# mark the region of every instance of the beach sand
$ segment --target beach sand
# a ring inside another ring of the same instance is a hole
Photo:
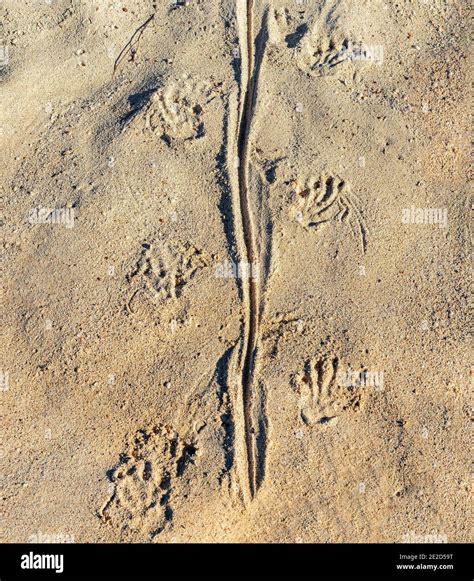
[[[0,3],[0,136],[2,145],[1,212],[3,255],[1,370],[3,509],[1,541],[72,540],[79,542],[401,542],[432,539],[469,542],[469,502],[473,482],[469,468],[470,380],[468,321],[469,231],[468,8],[459,0],[287,0],[187,0],[5,0]]]

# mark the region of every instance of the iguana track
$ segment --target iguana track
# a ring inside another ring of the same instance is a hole
[[[237,150],[238,154],[238,186],[240,210],[247,263],[250,265],[249,276],[243,281],[245,286],[244,293],[245,317],[242,350],[240,386],[242,391],[242,401],[244,418],[245,446],[248,477],[248,487],[250,498],[254,497],[256,489],[256,462],[255,453],[254,430],[252,419],[252,405],[255,361],[258,342],[260,311],[260,296],[259,281],[254,275],[254,265],[259,265],[256,234],[252,218],[252,213],[249,196],[249,138],[255,106],[257,76],[258,72],[255,66],[255,55],[253,31],[253,0],[247,0],[246,13],[246,55],[242,57],[242,70],[246,70],[246,89],[241,95],[242,103],[239,118]]]

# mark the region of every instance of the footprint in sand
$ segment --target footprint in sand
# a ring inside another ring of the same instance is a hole
[[[338,357],[331,354],[317,356],[306,361],[303,372],[296,376],[294,385],[300,396],[300,412],[301,418],[306,425],[313,425],[317,424],[323,426],[335,425],[338,421],[340,415],[349,410],[355,411],[359,409],[364,395],[361,386],[353,385],[345,385],[344,376],[339,374],[340,370],[340,361]]]
[[[323,175],[318,178],[310,177],[302,181],[295,179],[290,182],[292,204],[290,208],[290,216],[295,220],[307,231],[317,231],[329,223],[349,223],[354,236],[359,239],[364,254],[367,248],[367,227],[358,206],[358,199],[350,192],[350,186],[342,179],[335,175]]]
[[[167,244],[156,245],[147,242],[142,244],[138,259],[126,278],[127,282],[132,286],[132,293],[128,303],[129,312],[133,312],[133,303],[143,291],[153,302],[158,303],[173,299],[179,298],[183,288],[195,275],[199,270],[209,265],[211,257],[188,242],[174,246]]]
[[[156,426],[146,430],[139,430],[134,436],[125,453],[121,454],[119,464],[110,471],[109,477],[113,487],[110,497],[100,511],[102,521],[123,531],[146,532],[151,540],[162,532],[173,520],[172,498],[176,491],[177,482],[194,461],[197,449],[194,443],[183,441],[174,429],[168,426]]]
[[[313,77],[332,75],[347,69],[350,63],[354,63],[358,66],[364,64],[380,64],[383,60],[383,47],[376,45],[367,45],[361,40],[352,40],[342,32],[338,22],[337,7],[328,3],[323,5],[319,14],[303,22],[291,15],[289,9],[273,10],[270,16],[270,37],[273,44],[290,49],[300,70]]]
[[[204,118],[207,105],[217,96],[218,86],[202,82],[195,82],[189,78],[172,82],[165,87],[154,92],[150,100],[145,116],[145,129],[159,135],[170,146],[176,141],[187,141],[202,138],[205,134],[205,127]]]

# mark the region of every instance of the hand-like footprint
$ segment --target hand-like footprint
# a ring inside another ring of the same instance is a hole
[[[327,176],[323,175],[319,178],[310,177],[303,182],[296,180],[290,182],[294,201],[291,207],[291,216],[308,231],[316,231],[331,222],[349,223],[353,235],[359,239],[364,253],[367,249],[367,236],[368,232],[365,222],[359,209],[357,198],[351,193],[349,185],[340,177],[331,175]],[[350,219],[355,215],[355,220]]]
[[[218,87],[202,83],[197,83],[188,78],[170,84],[164,88],[155,92],[152,97],[146,114],[145,127],[154,133],[159,132],[163,140],[171,147],[173,140],[187,141],[205,136],[205,128],[203,118],[205,108],[216,96]]]
[[[341,367],[339,357],[329,354],[316,356],[306,361],[303,372],[295,376],[293,385],[300,397],[299,406],[301,419],[307,425],[319,425],[324,426],[335,425],[342,414],[360,411],[364,402],[367,394],[364,384],[347,382],[347,371],[341,373]]]
[[[195,446],[181,439],[173,429],[167,426],[157,426],[149,430],[141,430],[135,434],[132,444],[126,453],[121,456],[121,461],[111,472],[110,479],[113,485],[111,496],[100,511],[100,515],[103,521],[121,529],[145,533],[152,539],[164,529],[172,520],[171,496],[176,486],[176,480],[181,477],[189,464],[194,462],[193,457],[196,452]]]
[[[323,357],[309,360],[306,363],[304,373],[297,378],[297,384],[301,395],[300,404],[301,417],[305,424],[310,425],[317,424],[327,424],[334,423],[340,411],[340,405],[336,396],[337,382],[337,374],[339,366],[339,359],[336,357]]]
[[[201,269],[208,266],[210,258],[207,254],[194,246],[190,242],[175,246],[165,244],[155,247],[150,243],[143,243],[138,260],[135,266],[126,277],[127,282],[136,286],[128,302],[128,310],[133,313],[133,304],[138,294],[144,291],[153,301],[158,302],[179,298],[183,288],[194,276]],[[138,280],[138,285],[133,281]]]
[[[345,182],[339,178],[331,176],[327,177],[324,176],[318,179],[311,177],[302,184],[295,180],[292,183],[294,195],[296,199],[295,203],[292,207],[292,212],[295,219],[307,230],[315,230],[334,219],[341,221],[345,220],[349,214],[349,208],[345,202],[343,194],[345,187]]]

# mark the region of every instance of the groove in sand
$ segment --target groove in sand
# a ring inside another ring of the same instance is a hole
[[[246,15],[246,58],[247,82],[245,91],[243,95],[243,106],[240,113],[238,136],[238,182],[240,209],[247,263],[253,266],[258,263],[258,254],[254,228],[252,220],[249,196],[249,136],[254,110],[256,81],[254,67],[253,10],[253,0],[247,0]],[[244,422],[246,459],[248,472],[248,486],[250,498],[254,497],[256,486],[256,463],[253,438],[254,429],[252,423],[252,399],[254,366],[259,330],[259,291],[258,280],[253,276],[248,276],[245,280],[247,286],[244,290],[245,317],[243,343],[243,353],[241,373],[241,382]]]

